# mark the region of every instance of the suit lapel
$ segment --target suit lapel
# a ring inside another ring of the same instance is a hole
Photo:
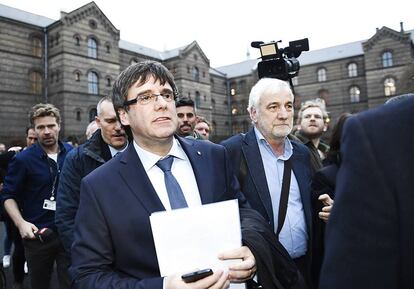
[[[263,163],[259,157],[260,155],[260,151],[258,146],[256,136],[253,128],[244,136],[244,140],[242,142],[242,151],[248,165],[247,166],[254,185],[262,202],[262,203],[266,210],[268,216],[271,221],[272,227],[274,223],[274,219],[270,194],[268,187],[264,168]]]
[[[119,159],[120,165],[119,174],[129,189],[147,211],[149,215],[154,212],[159,211],[164,211],[165,209],[162,204],[151,182],[148,177],[142,164],[136,152],[133,144],[131,143],[121,156],[120,161]]]
[[[302,203],[304,210],[307,226],[311,231],[311,210],[312,212],[311,203],[310,188],[310,184],[305,182],[310,179],[306,175],[306,169],[303,165],[307,163],[306,162],[303,154],[297,150],[295,152],[295,145],[293,153],[292,158],[292,169],[296,177],[298,183],[301,196]]]
[[[197,145],[197,141],[190,141],[181,137],[177,137],[182,147],[189,159],[195,176],[201,200],[202,204],[206,204],[214,202],[214,197],[214,193],[213,182],[214,181],[212,178],[216,172],[208,171],[210,161],[207,156],[207,152]]]

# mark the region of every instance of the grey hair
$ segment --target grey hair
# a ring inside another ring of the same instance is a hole
[[[273,94],[279,93],[284,91],[288,92],[293,96],[292,90],[287,82],[278,79],[270,78],[261,78],[252,88],[249,97],[249,102],[247,110],[250,114],[252,109],[253,108],[257,108],[257,106],[261,96],[268,92],[275,93]]]
[[[112,98],[110,96],[106,96],[102,98],[101,98],[97,105],[96,110],[97,108],[97,116],[101,116],[100,115],[102,111],[102,103],[106,101],[112,103]]]

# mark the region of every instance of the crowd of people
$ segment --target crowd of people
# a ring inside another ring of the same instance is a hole
[[[12,263],[15,288],[23,288],[24,266],[26,260],[32,289],[49,289],[52,271],[56,268],[60,288],[152,288],[156,289],[193,288],[227,288],[236,283],[243,283],[246,288],[306,289],[333,288],[409,288],[413,278],[409,246],[414,237],[414,226],[408,217],[414,203],[414,198],[409,192],[413,185],[413,136],[408,131],[413,122],[414,100],[412,96],[405,97],[377,109],[355,115],[343,113],[326,136],[330,121],[324,100],[318,99],[303,102],[294,125],[294,96],[288,82],[270,78],[261,78],[251,89],[248,106],[252,127],[249,131],[232,136],[218,144],[209,141],[212,128],[206,118],[197,115],[194,102],[190,98],[180,97],[172,75],[162,64],[152,61],[143,61],[132,65],[121,72],[114,83],[111,95],[103,98],[97,103],[97,117],[86,128],[84,144],[78,145],[76,139],[59,140],[61,121],[59,110],[53,104],[37,104],[30,111],[25,147],[0,148],[2,215],[6,226],[5,257],[9,256],[14,243]],[[243,246],[220,254],[217,258],[222,260],[239,259],[224,270],[215,270],[211,275],[188,284],[181,279],[182,271],[166,277],[160,274],[149,218],[153,212],[198,206],[237,198],[239,204]]]

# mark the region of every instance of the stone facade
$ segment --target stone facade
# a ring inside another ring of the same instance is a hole
[[[0,107],[1,128],[0,133],[0,142],[15,144],[22,140],[28,121],[27,117],[29,109],[35,104],[41,102],[52,102],[62,111],[62,138],[72,135],[82,138],[87,125],[96,113],[96,104],[101,97],[109,94],[113,83],[119,72],[132,63],[146,59],[161,61],[173,74],[181,95],[192,98],[196,102],[198,114],[207,118],[213,125],[213,140],[218,141],[238,132],[244,132],[250,127],[250,120],[246,110],[250,89],[258,79],[256,68],[258,60],[253,60],[218,68],[210,68],[210,61],[196,41],[186,46],[163,52],[120,40],[120,33],[93,1],[69,13],[63,13],[57,21],[2,5],[0,11]],[[301,66],[299,76],[294,80],[296,93],[295,106],[299,107],[301,102],[316,97],[324,97],[332,120],[345,111],[356,112],[377,106],[393,95],[414,90],[412,74],[413,59],[413,33],[393,30],[383,26],[369,40],[304,53],[299,59]],[[317,79],[321,69],[325,69],[325,79]],[[384,88],[385,81],[391,87]]]

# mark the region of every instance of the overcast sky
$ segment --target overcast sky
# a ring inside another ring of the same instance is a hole
[[[385,26],[399,31],[402,20],[405,30],[414,30],[414,0],[373,1],[355,0],[342,1],[334,0],[301,0],[291,1],[269,0],[208,0],[204,1],[190,0],[95,0],[95,2],[120,32],[122,39],[161,51],[172,49],[186,45],[196,40],[210,61],[212,68],[247,60],[246,52],[250,50],[250,58],[257,58],[260,54],[258,50],[250,48],[250,42],[257,40],[266,41],[283,40],[281,47],[287,46],[289,41],[308,37],[311,50],[367,39],[374,35],[375,29]],[[54,19],[59,19],[61,11],[69,12],[90,2],[86,0],[0,0],[0,3]]]

